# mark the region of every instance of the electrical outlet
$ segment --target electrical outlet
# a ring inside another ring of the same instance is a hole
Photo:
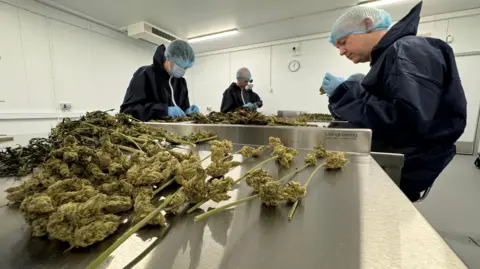
[[[65,111],[70,111],[72,107],[71,103],[60,103],[60,107],[61,111],[67,112]]]
[[[206,107],[207,111],[208,112],[212,112],[213,110],[214,109],[210,106],[208,106]]]

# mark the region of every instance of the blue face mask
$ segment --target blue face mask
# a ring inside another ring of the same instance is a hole
[[[170,75],[171,75],[176,78],[180,78],[184,76],[186,71],[186,70],[180,67],[176,64],[174,63],[173,67],[169,70]]]

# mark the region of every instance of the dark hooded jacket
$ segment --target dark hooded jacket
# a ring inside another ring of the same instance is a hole
[[[185,78],[177,78],[171,77],[165,69],[163,65],[165,61],[165,45],[160,45],[156,50],[153,60],[153,64],[149,66],[145,66],[141,67],[134,73],[129,86],[126,92],[123,103],[120,108],[121,113],[130,114],[137,119],[143,121],[153,120],[168,116],[168,107],[175,105],[172,100],[171,91],[169,80],[171,80],[171,84],[173,88],[175,103],[179,107],[184,111],[190,107],[187,85]]]
[[[221,107],[221,112],[225,113],[233,111],[239,108],[248,103],[256,104],[259,109],[263,106],[263,102],[259,96],[259,95],[251,90],[247,90],[239,88],[236,83],[232,83],[229,87],[223,94],[223,97]],[[243,100],[242,98],[243,95]]]
[[[349,121],[357,127],[373,129],[372,151],[402,153],[406,157],[402,173],[401,190],[413,201],[418,199],[420,193],[430,187],[440,173],[452,159],[456,153],[455,143],[464,131],[466,124],[466,99],[457,68],[453,51],[450,46],[441,40],[416,36],[422,3],[418,3],[408,15],[391,28],[374,48],[371,55],[371,70],[362,81],[346,81],[339,86],[329,100],[329,109],[337,119]]]

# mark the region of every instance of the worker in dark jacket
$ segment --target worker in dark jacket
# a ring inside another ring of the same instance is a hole
[[[326,73],[322,86],[329,97],[329,109],[337,119],[349,121],[359,127],[373,129],[373,151],[378,146],[389,152],[401,153],[405,155],[400,188],[412,201],[418,200],[421,192],[429,188],[440,173],[448,164],[456,153],[455,143],[464,131],[466,124],[466,100],[452,49],[443,40],[416,36],[422,3],[418,3],[407,16],[389,29],[391,25],[390,15],[383,10],[360,6],[352,8],[337,20],[332,30],[331,41],[340,51],[340,55],[345,56],[355,63],[370,61],[371,71],[361,80],[345,80]]]
[[[119,112],[130,114],[134,117],[142,121],[146,121],[153,120],[168,116],[172,117],[183,116],[199,112],[198,106],[190,106],[186,81],[183,77],[187,68],[193,65],[195,58],[194,51],[188,43],[182,40],[175,40],[169,44],[167,48],[162,44],[158,47],[153,58],[153,64],[149,66],[144,66],[138,69],[134,74],[126,93]]]
[[[250,71],[246,68],[242,68],[237,71],[236,77],[238,82],[233,82],[229,87],[223,94],[223,97],[221,107],[221,112],[225,113],[233,111],[241,107],[248,108],[255,110],[263,106],[263,102],[259,96],[252,90],[253,86]]]

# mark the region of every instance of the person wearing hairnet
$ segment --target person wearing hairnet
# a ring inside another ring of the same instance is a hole
[[[412,202],[418,200],[421,193],[431,186],[440,173],[448,164],[456,153],[455,143],[464,131],[466,124],[466,99],[457,68],[452,48],[442,40],[416,36],[422,4],[421,2],[411,10],[409,14],[393,26],[390,15],[381,9],[359,6],[350,9],[336,21],[332,29],[330,41],[340,51],[340,55],[346,57],[355,63],[370,62],[371,69],[363,79],[344,79],[327,73],[323,80],[322,87],[329,98],[329,108],[336,119],[347,121],[358,127],[372,129],[373,133],[372,151],[383,151],[405,154],[405,160],[400,185],[401,189]]]
[[[225,113],[233,111],[241,107],[248,108],[256,111],[257,109],[263,107],[263,102],[257,93],[253,92],[253,86],[250,71],[246,68],[240,68],[237,72],[236,76],[237,82],[233,82],[224,92],[221,106],[221,112]]]
[[[153,120],[168,116],[171,117],[190,115],[194,113],[199,113],[199,108],[195,105],[190,106],[186,81],[183,77],[187,69],[191,67],[195,60],[195,55],[191,46],[186,42],[182,40],[175,40],[166,47],[162,44],[157,48],[153,58],[153,64],[148,66],[141,67],[134,73],[119,112],[130,114],[135,118],[142,121],[146,121]]]

